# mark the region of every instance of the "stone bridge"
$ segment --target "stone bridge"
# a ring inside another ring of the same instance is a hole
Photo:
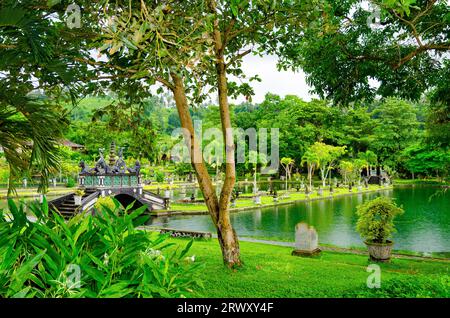
[[[99,148],[99,159],[96,163],[94,168],[89,168],[84,161],[80,162],[81,171],[78,177],[78,189],[85,191],[79,203],[74,192],[49,202],[50,207],[56,209],[65,217],[70,217],[78,213],[94,211],[92,210],[99,197],[104,197],[109,196],[115,198],[125,207],[134,202],[133,210],[145,205],[148,211],[167,208],[169,200],[146,190],[144,192],[140,172],[140,162],[136,161],[134,167],[128,168],[123,158],[123,147],[119,148],[118,157],[116,161],[115,146],[113,142],[110,148],[109,165],[104,158],[104,148]]]
[[[49,205],[60,212],[64,217],[70,217],[77,213],[88,211],[89,212],[93,211],[93,208],[99,197],[114,197],[125,207],[134,202],[133,210],[145,205],[149,211],[167,208],[168,200],[152,192],[143,190],[140,175],[125,173],[119,174],[98,174],[94,175],[88,174],[80,174],[78,180],[80,189],[84,190],[84,194],[81,200],[81,205],[76,205],[74,196],[76,192],[65,195],[49,202]]]

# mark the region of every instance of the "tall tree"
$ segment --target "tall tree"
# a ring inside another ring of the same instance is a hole
[[[228,74],[244,78],[241,66],[242,58],[251,52],[257,44],[265,43],[260,49],[268,49],[278,46],[277,33],[299,25],[304,18],[300,19],[302,11],[292,9],[304,7],[297,1],[286,1],[270,3],[265,1],[243,2],[233,1],[194,0],[181,2],[175,5],[170,1],[148,3],[142,2],[116,1],[114,5],[108,2],[102,7],[107,14],[104,20],[107,26],[103,49],[108,53],[111,63],[120,72],[119,76],[133,74],[132,78],[144,81],[151,85],[158,82],[173,93],[180,120],[191,155],[191,161],[198,178],[209,212],[216,227],[224,261],[229,266],[239,266],[241,262],[237,236],[231,225],[229,215],[229,204],[235,181],[234,148],[228,100],[228,96],[242,94],[249,96],[253,92],[247,82],[241,85],[228,82]],[[220,115],[226,155],[225,179],[220,195],[216,195],[212,182],[201,156],[201,146],[196,138],[189,108],[189,101],[200,102],[206,98],[205,87],[218,93]]]
[[[322,142],[315,142],[308,150],[314,153],[318,161],[318,167],[320,170],[320,174],[322,182],[322,186],[325,187],[326,180],[336,161],[340,157],[346,153],[345,146],[341,147],[331,146],[333,145],[328,145]]]
[[[375,127],[373,133],[373,140],[369,148],[377,154],[380,163],[394,169],[398,168],[400,152],[414,142],[418,136],[418,123],[415,111],[411,104],[402,100],[393,98],[389,98],[376,108],[373,113],[375,119]]]
[[[280,161],[281,166],[284,168],[285,172],[285,188],[287,192],[288,187],[287,185],[288,179],[291,179],[291,172],[295,162],[294,159],[293,159],[289,157],[283,157]]]
[[[312,187],[312,180],[314,173],[315,169],[319,166],[320,160],[316,153],[310,150],[307,150],[304,155],[303,154],[301,165],[302,163],[302,165],[306,163],[308,176],[309,186],[309,191],[311,191]]]
[[[279,48],[287,58],[283,61],[283,66],[301,66],[307,75],[307,81],[321,97],[328,97],[341,104],[373,98],[377,95],[417,99],[425,92],[438,87],[440,92],[444,92],[446,78],[444,74],[448,74],[448,53],[450,49],[450,35],[448,28],[450,18],[448,0],[353,0],[339,1],[325,0],[318,3],[323,16],[302,33],[293,35],[298,41],[288,41],[285,46]]]

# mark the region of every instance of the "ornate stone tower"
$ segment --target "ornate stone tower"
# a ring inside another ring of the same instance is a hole
[[[109,166],[112,167],[115,165],[116,157],[116,150],[115,143],[116,142],[112,141],[110,146],[109,161]]]

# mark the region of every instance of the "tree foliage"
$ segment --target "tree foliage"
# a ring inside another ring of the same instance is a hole
[[[449,29],[450,16],[447,0],[414,0],[410,1],[390,0],[373,1],[347,0],[345,1],[320,1],[318,10],[322,12],[321,18],[311,23],[304,33],[297,35],[298,41],[286,41],[286,45],[280,48],[281,54],[286,57],[282,61],[282,66],[301,67],[307,74],[308,82],[321,97],[331,98],[337,103],[344,105],[352,101],[371,100],[377,95],[386,97],[393,96],[416,100],[431,88],[439,88],[446,84],[443,74],[448,74],[448,52],[450,48]]]

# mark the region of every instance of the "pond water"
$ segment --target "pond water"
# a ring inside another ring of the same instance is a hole
[[[417,186],[413,187],[396,187],[392,190],[339,197],[339,198],[297,203],[282,206],[257,209],[231,214],[231,221],[239,236],[288,241],[294,241],[294,225],[302,221],[314,226],[318,232],[320,243],[344,247],[363,246],[362,240],[354,228],[357,220],[356,211],[356,206],[365,201],[381,195],[392,197],[396,202],[404,207],[405,213],[396,219],[396,225],[398,232],[394,235],[395,249],[422,252],[450,252],[450,190],[444,193],[442,189],[435,187]],[[214,227],[208,215],[198,215],[194,216],[178,216],[153,218],[151,225],[177,229],[206,231],[215,232]]]
[[[203,197],[202,193],[196,183],[194,183],[189,185],[185,185],[180,188],[169,190],[171,200],[177,200],[190,198],[193,193],[196,199],[202,199]],[[250,182],[241,182],[236,183],[235,190],[239,191],[242,194],[249,194],[253,193],[253,183],[249,181]],[[272,188],[278,191],[281,190],[285,190],[286,186],[285,182],[277,180],[272,182]],[[257,189],[261,191],[268,191],[270,188],[270,183],[267,181],[259,181],[257,184]],[[300,181],[294,181],[287,184],[288,189],[294,189],[300,186]],[[315,187],[323,185],[319,180],[313,183]],[[164,196],[164,188],[159,188],[159,194]],[[153,190],[153,192],[158,193],[158,190]]]

